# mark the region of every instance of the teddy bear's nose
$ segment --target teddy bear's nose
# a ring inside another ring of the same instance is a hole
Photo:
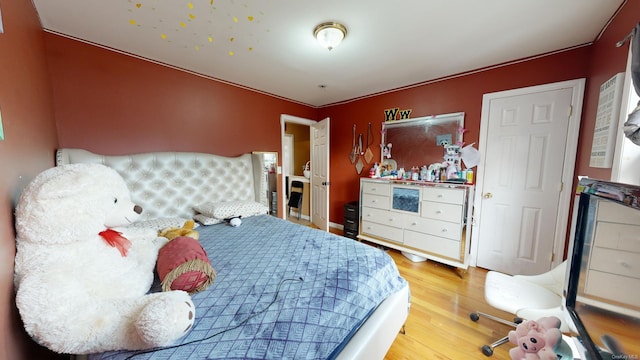
[[[142,206],[136,205],[134,207],[134,212],[138,214],[141,214],[143,210]]]

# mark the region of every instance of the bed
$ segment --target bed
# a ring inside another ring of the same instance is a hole
[[[149,351],[118,351],[89,355],[93,359],[382,359],[404,325],[409,309],[409,288],[391,258],[381,250],[338,235],[303,226],[270,215],[266,213],[243,217],[241,226],[233,227],[223,222],[198,227],[200,241],[217,273],[214,283],[204,291],[191,295],[196,308],[196,321],[190,332],[173,346]],[[195,204],[242,201],[266,204],[264,177],[259,154],[245,154],[234,158],[202,153],[163,152],[113,156],[99,155],[80,149],[58,149],[56,156],[57,165],[84,162],[99,163],[112,167],[122,175],[131,190],[132,199],[144,208],[143,219],[134,226],[149,226],[160,229],[196,217]],[[151,291],[159,291],[159,286],[154,286]]]

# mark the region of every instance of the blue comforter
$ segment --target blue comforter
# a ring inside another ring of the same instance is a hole
[[[267,215],[243,218],[242,225],[236,228],[223,224],[199,227],[200,240],[218,274],[212,286],[192,296],[196,309],[196,321],[192,330],[174,346],[146,353],[120,351],[92,355],[90,359],[125,359],[135,354],[134,359],[326,359],[335,357],[357,329],[386,297],[408,285],[400,276],[392,259],[383,251],[340,236],[296,224]]]

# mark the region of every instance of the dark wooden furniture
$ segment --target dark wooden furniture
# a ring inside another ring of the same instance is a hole
[[[356,239],[359,232],[359,205],[358,201],[355,201],[344,204],[344,224],[343,235],[349,238]]]

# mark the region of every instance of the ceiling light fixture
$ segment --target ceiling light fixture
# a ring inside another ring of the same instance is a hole
[[[320,45],[330,50],[338,46],[346,36],[347,30],[345,26],[339,23],[333,22],[326,22],[317,26],[314,30],[314,35]]]

